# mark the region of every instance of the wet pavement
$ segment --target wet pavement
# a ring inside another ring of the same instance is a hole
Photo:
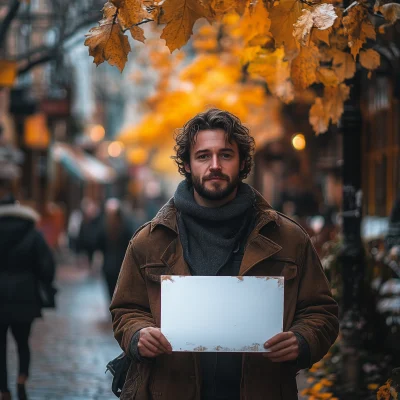
[[[120,349],[112,334],[106,289],[98,273],[93,276],[86,270],[74,267],[72,263],[58,267],[56,285],[59,290],[57,298],[57,310],[44,310],[44,319],[37,319],[34,323],[31,336],[31,365],[30,378],[27,385],[29,400],[112,400],[117,398],[111,392],[111,377],[109,373],[105,374],[105,364],[120,353]],[[12,339],[9,334],[8,347],[8,358],[9,386],[15,396],[15,387],[17,368],[16,348]]]

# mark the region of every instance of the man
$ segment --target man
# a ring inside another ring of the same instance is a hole
[[[307,234],[295,223],[272,209],[259,193],[241,181],[250,173],[254,142],[248,131],[233,114],[213,108],[188,121],[176,138],[175,157],[179,172],[187,178],[180,183],[173,198],[162,208],[156,217],[137,232],[128,247],[110,309],[112,314],[115,337],[123,349],[133,359],[120,399],[223,400],[288,400],[297,399],[296,372],[301,368],[308,367],[323,357],[338,335],[337,305],[332,297],[318,258]],[[284,332],[266,340],[265,347],[271,350],[263,355],[252,353],[173,353],[170,345],[160,330],[160,275],[224,275],[285,276]]]

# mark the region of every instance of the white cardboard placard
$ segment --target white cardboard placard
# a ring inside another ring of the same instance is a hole
[[[265,352],[263,345],[270,338],[283,330],[284,282],[284,277],[261,277],[245,276],[241,277],[221,276],[178,276],[166,275],[161,277],[161,331],[171,344],[173,351],[208,352]]]

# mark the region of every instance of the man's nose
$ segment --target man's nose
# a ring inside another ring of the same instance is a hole
[[[217,156],[213,156],[211,160],[210,170],[220,170],[221,168],[221,167],[218,156],[216,155]]]

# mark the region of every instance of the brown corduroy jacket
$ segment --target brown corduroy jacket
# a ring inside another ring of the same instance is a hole
[[[336,339],[338,332],[338,307],[332,296],[318,257],[308,236],[302,228],[285,216],[274,211],[256,191],[257,221],[247,241],[239,275],[268,276],[284,276],[284,330],[300,333],[308,343],[311,354],[310,365],[320,360],[327,352]],[[135,234],[128,247],[110,308],[112,314],[115,337],[124,351],[128,353],[133,334],[144,327],[160,327],[161,292],[160,287],[161,275],[191,275],[184,257],[177,231],[176,215],[177,211],[172,198],[160,211],[152,221],[145,225]],[[201,381],[198,355],[194,353],[175,353],[159,356],[149,363],[132,362],[121,396],[121,400],[151,400],[155,399],[176,400],[201,400]],[[297,400],[296,374],[297,370],[295,363],[273,363],[259,354],[243,352],[242,363],[241,400]]]

